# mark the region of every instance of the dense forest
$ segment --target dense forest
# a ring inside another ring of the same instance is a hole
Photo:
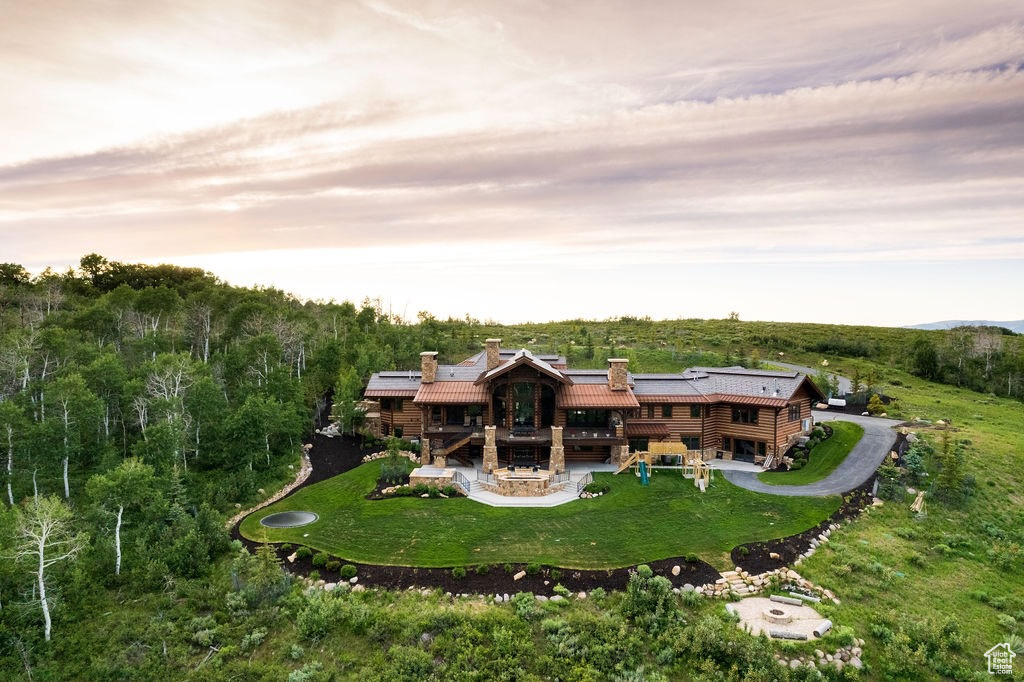
[[[199,269],[113,262],[91,253],[74,269],[31,276],[20,264],[0,263],[0,449],[4,476],[0,536],[0,673],[4,678],[45,679],[171,678],[328,679],[332,677],[510,679],[600,679],[665,679],[649,666],[651,645],[665,669],[699,660],[693,675],[716,679],[777,679],[780,674],[765,643],[740,637],[727,622],[697,612],[695,627],[685,628],[687,613],[654,592],[609,596],[607,603],[547,617],[541,612],[485,611],[441,604],[435,596],[428,606],[401,596],[334,598],[294,590],[271,555],[250,555],[229,542],[225,519],[293,478],[303,442],[330,401],[349,406],[373,370],[417,367],[420,350],[436,350],[448,361],[479,351],[483,338],[499,336],[505,344],[565,353],[576,366],[603,366],[605,358],[625,354],[633,371],[666,371],[691,365],[760,364],[790,360],[807,363],[839,357],[907,371],[919,377],[1017,400],[1024,398],[1024,349],[1020,337],[994,327],[934,331],[719,320],[655,321],[631,318],[502,326],[466,319],[437,320],[425,311],[413,322],[390,317],[378,303],[303,302],[280,290],[236,288]],[[346,651],[324,649],[334,621],[355,637]],[[429,635],[448,659],[440,666],[415,642]],[[889,383],[875,368],[863,383]],[[274,644],[275,655],[256,653],[264,639]]]

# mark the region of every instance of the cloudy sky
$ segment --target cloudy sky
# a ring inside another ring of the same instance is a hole
[[[122,261],[172,262],[203,267],[233,283],[274,285],[306,298],[379,299],[397,315],[473,316],[505,322],[628,315],[794,320],[896,325],[950,318],[1024,318],[1024,11],[1021,0],[814,1],[696,0],[614,2],[319,0],[43,0],[7,4],[0,30],[0,259],[37,269],[74,265],[89,251]]]

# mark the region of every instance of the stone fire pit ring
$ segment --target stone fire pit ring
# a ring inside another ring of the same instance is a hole
[[[271,514],[260,519],[260,524],[266,527],[273,528],[292,528],[307,525],[318,520],[318,515],[312,512],[304,511],[285,511]]]
[[[778,605],[773,604],[770,608],[763,610],[762,617],[769,622],[779,624],[784,624],[792,622],[794,616]]]

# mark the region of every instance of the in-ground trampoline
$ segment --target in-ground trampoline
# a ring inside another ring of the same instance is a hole
[[[318,519],[318,515],[312,512],[300,511],[287,511],[267,515],[260,520],[261,525],[273,528],[290,528],[302,526],[312,523]]]

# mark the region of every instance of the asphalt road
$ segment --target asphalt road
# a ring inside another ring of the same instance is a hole
[[[756,473],[731,470],[723,470],[723,474],[727,480],[741,487],[758,492],[788,496],[825,496],[845,493],[864,483],[873,473],[894,445],[896,438],[893,428],[902,422],[892,419],[816,411],[811,411],[815,421],[827,422],[833,420],[854,422],[864,427],[864,435],[841,464],[827,477],[817,482],[804,485],[769,485],[758,481]]]

